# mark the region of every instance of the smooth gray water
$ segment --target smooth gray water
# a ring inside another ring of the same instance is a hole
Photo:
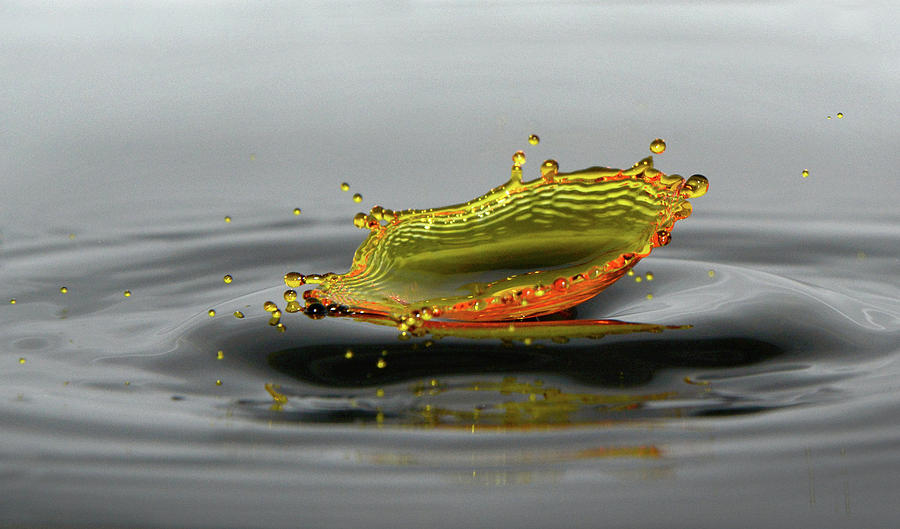
[[[897,213],[897,8],[887,4],[652,3],[645,5],[320,4],[20,4],[0,8],[3,120],[0,154],[0,527],[894,527],[900,519],[900,425],[900,217]],[[343,271],[363,236],[349,221],[359,209],[439,205],[472,198],[506,178],[512,152],[524,147],[532,175],[543,158],[556,158],[564,171],[596,164],[625,166],[648,154],[647,145],[660,135],[670,146],[655,162],[662,171],[706,174],[712,187],[674,231],[672,243],[638,264],[639,283],[627,277],[579,309],[579,317],[693,325],[692,329],[510,347],[488,340],[397,341],[395,331],[340,319],[284,315],[285,334],[268,325],[262,302],[281,299],[283,273]],[[288,401],[278,407],[265,385],[274,384]],[[529,133],[541,134],[540,146],[526,144]]]

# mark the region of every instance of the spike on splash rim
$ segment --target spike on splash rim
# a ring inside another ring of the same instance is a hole
[[[319,285],[303,293],[307,313],[351,316],[375,323],[393,323],[404,333],[422,335],[438,324],[431,319],[451,320],[450,327],[467,322],[501,322],[547,315],[584,302],[615,282],[655,247],[668,245],[675,222],[690,216],[692,209],[687,199],[704,195],[709,183],[701,174],[687,179],[656,170],[651,156],[624,170],[596,166],[571,173],[559,173],[556,161],[548,160],[542,166],[540,179],[522,182],[520,164],[513,165],[510,181],[469,202],[448,207],[394,211],[378,206],[354,216],[354,224],[370,233],[356,252],[348,273],[303,276],[294,272],[287,286]],[[309,310],[313,304],[326,310]]]

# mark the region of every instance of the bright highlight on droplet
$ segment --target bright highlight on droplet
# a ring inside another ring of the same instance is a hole
[[[263,305],[264,310],[268,312],[273,312],[277,310],[277,305],[272,301],[265,301]]]
[[[512,157],[513,162],[515,167],[520,167],[526,163],[526,157],[523,151],[519,150],[514,153]]]
[[[650,145],[650,149],[653,153],[658,154],[663,153],[666,149],[666,144],[664,140],[660,138],[657,138],[652,141]]]
[[[68,288],[64,286],[62,287],[60,287],[59,292],[63,294],[67,293],[68,292]]]
[[[652,281],[654,278],[654,276],[652,272],[647,272],[645,275],[647,281]]]
[[[213,309],[209,309],[208,311],[208,315],[209,317],[213,317],[216,315],[216,311]]]
[[[240,311],[234,311],[233,314],[234,317],[240,319],[242,319],[246,316]]]
[[[222,385],[222,381],[221,379],[217,379],[215,383],[216,386],[220,386]]]
[[[528,139],[528,142],[532,145],[538,145],[540,141],[540,140],[539,136],[535,134],[531,134]]]
[[[293,290],[287,290],[283,292],[283,297],[286,302],[290,302],[298,300],[297,299],[297,292]]]
[[[225,215],[224,220],[226,223],[230,223],[232,221],[232,217],[230,216],[226,216]]]
[[[354,353],[351,349],[347,349],[344,355],[345,359],[352,359],[354,355]]]
[[[381,358],[377,360],[376,366],[377,368],[382,369],[386,367],[387,366],[387,362],[382,358]]]
[[[807,169],[803,169],[801,173],[802,177],[805,178],[809,176],[809,172]]]
[[[234,278],[230,275],[225,275],[223,278],[223,282],[227,284],[228,284],[232,283],[233,279]]]
[[[16,304],[17,302],[16,298],[11,298],[9,301],[10,304]]]
[[[125,290],[123,293],[124,297],[131,297],[132,293],[130,290]]]
[[[350,185],[346,182],[344,182],[340,184],[340,190],[346,192],[350,190]]]
[[[24,357],[20,357],[18,360],[19,365],[20,364],[24,364],[26,363],[26,359]]]
[[[836,116],[838,119],[842,119],[844,116],[845,115],[841,112],[840,112],[836,114]]]
[[[301,209],[299,208],[295,208],[294,210],[293,208],[293,213],[295,216],[299,216],[301,213]]]
[[[290,288],[297,288],[303,285],[306,281],[306,277],[302,274],[295,272],[290,272],[285,274],[283,278],[285,284]]]
[[[362,202],[363,198],[361,194],[357,193],[355,194],[354,194],[352,198],[354,202],[358,203]]]

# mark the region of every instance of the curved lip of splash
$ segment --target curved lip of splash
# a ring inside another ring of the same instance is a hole
[[[349,305],[350,315],[388,317],[400,326],[413,328],[432,318],[469,322],[492,322],[517,320],[551,314],[586,301],[620,278],[655,247],[667,245],[675,222],[692,214],[688,199],[704,195],[708,187],[707,179],[697,174],[686,180],[678,175],[667,175],[654,168],[652,157],[646,157],[625,170],[597,166],[569,173],[557,173],[555,161],[537,180],[521,182],[521,167],[514,164],[510,181],[467,203],[438,208],[391,211],[376,205],[368,214],[358,213],[353,223],[371,232],[357,250],[348,273],[304,276],[302,282],[320,286],[303,294],[307,303]],[[569,241],[554,240],[544,232],[523,230],[501,240],[495,232],[509,228],[493,220],[506,214],[507,225],[522,226],[519,217],[531,217],[537,211],[548,211],[552,230],[569,229],[580,255],[570,251]],[[410,295],[384,286],[406,287],[403,274],[419,283],[437,277],[453,286],[436,295]],[[493,246],[510,248],[527,262],[543,257],[550,266],[534,266],[530,271],[508,274],[508,263]],[[454,272],[448,264],[457,262],[466,267],[485,266],[482,275],[494,274],[487,281],[465,282],[466,274]],[[590,237],[601,221],[605,224],[598,233],[612,234],[613,248],[605,248]],[[553,246],[549,250],[528,245],[542,237]],[[471,242],[476,234],[488,239],[488,243]],[[447,259],[448,248],[456,252],[457,261]],[[467,243],[462,252],[453,248]],[[432,275],[431,265],[439,269]]]

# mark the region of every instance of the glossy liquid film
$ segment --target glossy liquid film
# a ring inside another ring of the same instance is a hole
[[[353,222],[370,233],[355,253],[348,273],[313,275],[289,274],[285,282],[292,288],[304,283],[319,285],[303,295],[308,304],[343,306],[348,315],[389,317],[404,331],[432,318],[476,322],[518,320],[556,313],[590,299],[618,279],[656,247],[668,245],[675,222],[692,214],[688,199],[704,195],[709,183],[701,174],[687,179],[655,170],[651,156],[624,170],[597,166],[569,173],[559,173],[556,161],[548,160],[541,166],[541,178],[522,183],[520,169],[526,158],[520,150],[515,155],[510,181],[467,203],[440,208],[393,211],[377,206],[367,214],[358,214]]]

